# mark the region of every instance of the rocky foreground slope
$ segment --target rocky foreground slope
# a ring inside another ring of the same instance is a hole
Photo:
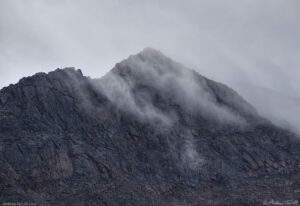
[[[140,53],[125,60],[115,66],[110,72],[100,79],[91,79],[85,76],[78,70],[72,68],[58,69],[47,74],[41,73],[20,80],[17,84],[8,86],[0,91],[0,203],[26,202],[41,205],[103,205],[107,206],[122,205],[157,205],[161,206],[180,205],[262,205],[268,201],[300,200],[300,142],[294,134],[274,126],[268,121],[260,117],[254,109],[234,91],[226,86],[203,77],[166,57],[159,52],[152,49],[146,49]]]

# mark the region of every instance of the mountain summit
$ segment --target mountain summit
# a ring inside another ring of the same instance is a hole
[[[150,48],[146,48],[141,52],[136,55],[132,56],[118,64],[105,76],[99,82],[99,87],[113,103],[128,103],[126,109],[133,107],[132,109],[141,111],[145,116],[145,107],[152,108],[151,114],[158,113],[162,114],[169,110],[170,103],[179,107],[185,113],[204,118],[219,121],[223,123],[235,123],[258,122],[263,121],[257,114],[254,108],[243,99],[234,91],[226,86],[208,79],[189,69],[165,56],[160,52]],[[162,105],[155,105],[161,102],[167,103],[166,108],[161,108]],[[161,98],[160,101],[155,101],[155,96]]]
[[[225,85],[208,79],[174,61],[154,49],[148,48],[119,63],[101,79],[91,79],[84,76],[81,71],[73,68],[58,69],[47,74],[41,73],[21,79],[17,84],[4,88],[0,92],[0,198],[1,202],[33,202],[40,205],[166,205],[262,205],[264,200],[299,200],[299,180],[300,160],[299,141],[293,133],[276,127],[259,115],[254,108],[234,91]]]

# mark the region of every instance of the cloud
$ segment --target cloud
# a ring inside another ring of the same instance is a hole
[[[97,90],[103,93],[116,105],[120,108],[135,114],[148,120],[159,120],[164,123],[171,124],[178,119],[176,110],[168,104],[177,105],[189,115],[200,115],[208,119],[224,124],[247,125],[246,120],[237,112],[223,104],[217,102],[217,93],[221,91],[220,89],[223,85],[213,91],[212,87],[218,83],[207,84],[207,79],[186,68],[182,65],[173,61],[158,51],[148,48],[134,56],[132,56],[118,64],[109,73],[99,80],[92,81]],[[220,95],[224,95],[224,100],[236,98],[236,102],[228,102],[233,105],[243,105],[247,102],[238,102],[242,100],[237,98],[238,94],[227,92],[225,88]],[[234,108],[240,110],[245,108]],[[227,93],[228,97],[225,96]]]
[[[170,115],[164,114],[158,109],[152,105],[150,100],[149,93],[144,95],[140,93],[137,97],[133,92],[134,84],[130,79],[126,80],[120,76],[114,73],[110,73],[99,80],[92,81],[95,89],[99,92],[103,94],[114,104],[120,109],[124,111],[129,112],[137,116],[140,120],[147,121],[150,123],[154,121],[159,121],[165,125],[170,125],[172,121]]]
[[[194,138],[191,133],[190,131],[186,131],[186,135],[185,133],[184,138],[183,150],[181,154],[181,160],[183,164],[189,168],[199,171],[205,164],[207,160],[206,160],[204,156],[200,156],[202,155],[197,151],[195,141],[194,143]]]
[[[135,53],[146,46],[150,46],[159,49],[169,56],[209,78],[228,85],[238,92],[260,110],[273,115],[264,115],[276,122],[271,118],[286,119],[294,127],[298,127],[300,119],[294,116],[298,111],[298,104],[283,104],[277,101],[271,101],[267,95],[262,98],[254,92],[246,92],[256,87],[260,87],[280,93],[285,97],[300,98],[300,81],[299,58],[300,52],[299,1],[295,0],[231,0],[227,1],[219,0],[205,0],[201,1],[193,0],[184,1],[176,0],[157,1],[129,0],[120,1],[116,0],[106,0],[102,1],[88,0],[36,1],[0,0],[0,87],[6,86],[11,83],[16,83],[20,78],[42,71],[46,72],[57,68],[73,66],[83,69],[84,73],[93,77],[101,77],[111,69],[114,64],[126,56]],[[262,104],[255,102],[270,102],[274,107]],[[262,105],[266,106],[260,109]]]
[[[246,86],[241,85],[240,88],[245,97],[257,110],[259,114],[266,118],[270,120],[276,125],[285,129],[292,131],[300,136],[300,129],[299,125],[300,119],[299,115],[300,113],[300,99],[269,89],[264,88],[262,87],[258,87],[246,85]]]

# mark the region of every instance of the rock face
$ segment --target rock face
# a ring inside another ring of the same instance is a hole
[[[30,202],[39,205],[167,205],[263,205],[263,201],[272,199],[280,201],[300,199],[300,148],[299,139],[292,133],[274,126],[268,121],[260,117],[252,106],[242,99],[236,92],[224,85],[205,78],[166,57],[159,52],[152,49],[145,49],[140,53],[125,60],[118,64],[106,75],[99,79],[90,79],[74,68],[58,69],[47,74],[41,73],[22,79],[17,84],[1,89],[0,95],[0,202]]]

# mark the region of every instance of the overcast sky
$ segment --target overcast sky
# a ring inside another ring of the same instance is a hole
[[[252,87],[259,88],[292,98],[300,98],[300,22],[300,0],[294,0],[153,0],[149,1],[137,0],[0,0],[0,88],[16,82],[22,77],[31,75],[37,72],[70,66],[81,68],[84,74],[93,77],[100,77],[110,70],[115,64],[130,55],[139,52],[145,47],[154,47],[174,59],[210,78],[227,84],[237,90],[253,104],[257,103]]]

